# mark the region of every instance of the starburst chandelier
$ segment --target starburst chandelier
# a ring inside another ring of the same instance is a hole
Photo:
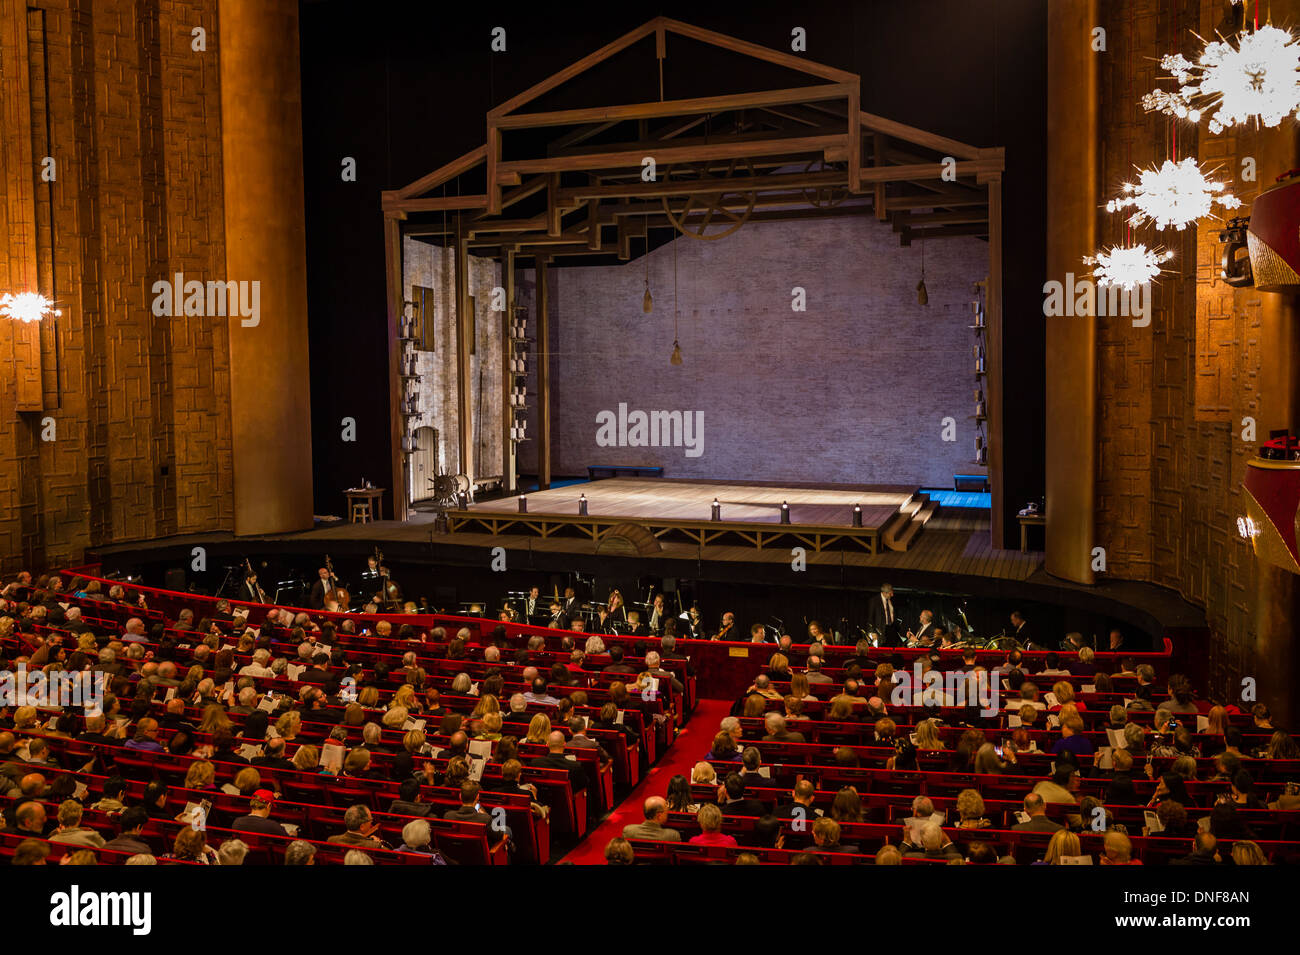
[[[1251,32],[1243,31],[1234,38],[1208,42],[1195,64],[1179,54],[1166,55],[1161,61],[1162,68],[1170,72],[1180,85],[1177,91],[1156,90],[1143,96],[1142,104],[1147,111],[1158,111],[1196,122],[1209,113],[1209,130],[1217,135],[1225,129],[1255,119],[1265,127],[1276,127],[1286,115],[1292,114],[1300,118],[1300,41],[1289,31],[1267,24]]]
[[[1162,264],[1173,258],[1173,252],[1158,247],[1152,249],[1141,243],[1129,246],[1112,246],[1084,259],[1085,264],[1093,267],[1093,274],[1099,286],[1116,286],[1129,291],[1154,279],[1160,274]]]
[[[1153,221],[1158,229],[1174,228],[1180,230],[1197,220],[1211,215],[1216,202],[1224,208],[1238,208],[1241,201],[1227,191],[1224,183],[1210,180],[1194,158],[1189,157],[1177,162],[1168,159],[1159,167],[1140,171],[1138,184],[1124,183],[1124,196],[1109,201],[1106,208],[1111,213],[1130,207],[1135,210],[1126,221],[1134,227]]]
[[[47,315],[61,316],[61,311],[53,308],[53,303],[40,294],[33,291],[15,294],[7,293],[0,295],[0,314],[26,323],[39,321]]]

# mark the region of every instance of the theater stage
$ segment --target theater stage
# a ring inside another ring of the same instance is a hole
[[[504,497],[446,512],[451,535],[471,533],[506,534],[541,537],[574,536],[609,545],[611,552],[634,552],[644,557],[662,551],[664,542],[685,541],[702,546],[721,544],[755,548],[802,546],[810,550],[843,549],[875,554],[886,549],[905,552],[938,510],[938,504],[914,486],[786,484],[644,478],[613,478],[526,494],[526,511],[520,512],[521,496]],[[715,499],[720,507],[717,521],[711,517]],[[788,522],[782,522],[783,505],[788,505]],[[586,514],[579,513],[585,498]]]

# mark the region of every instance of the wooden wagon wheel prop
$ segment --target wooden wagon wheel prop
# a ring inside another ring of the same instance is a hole
[[[831,186],[819,186],[811,188],[804,188],[802,192],[807,201],[815,208],[832,208],[839,205],[852,194],[847,187]],[[814,159],[808,163],[804,173],[831,172],[843,171],[834,165],[826,162],[822,159]]]
[[[741,191],[727,188],[727,180],[740,176],[752,177],[755,173],[748,159],[732,159],[720,173],[710,171],[711,162],[676,164],[665,169],[664,180],[672,182],[676,171],[676,182],[718,182],[718,191],[671,197],[679,206],[674,208],[669,196],[662,197],[661,201],[668,218],[681,234],[700,240],[716,240],[732,234],[747,222],[755,206],[756,195],[755,191]],[[692,215],[699,217],[694,223],[688,221]],[[734,208],[743,204],[743,211]]]

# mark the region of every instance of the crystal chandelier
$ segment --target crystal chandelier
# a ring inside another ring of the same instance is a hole
[[[1149,249],[1144,243],[1130,246],[1112,246],[1084,259],[1085,264],[1094,267],[1093,274],[1099,286],[1116,286],[1129,291],[1154,279],[1160,274],[1162,264],[1173,258],[1173,252],[1161,248]]]
[[[1212,205],[1216,202],[1224,208],[1238,208],[1241,201],[1227,191],[1224,183],[1209,180],[1196,161],[1190,157],[1177,162],[1168,159],[1157,169],[1141,170],[1138,184],[1124,183],[1124,196],[1107,202],[1107,210],[1114,213],[1130,206],[1135,210],[1127,220],[1131,226],[1138,226],[1153,221],[1158,229],[1174,228],[1182,231],[1188,224],[1212,214]]]
[[[1266,24],[1252,32],[1242,32],[1234,39],[1208,42],[1195,64],[1179,54],[1166,55],[1161,61],[1162,68],[1168,70],[1180,85],[1177,91],[1156,90],[1143,96],[1142,104],[1147,111],[1158,111],[1197,122],[1209,112],[1209,130],[1217,135],[1227,128],[1256,119],[1265,127],[1276,127],[1286,115],[1293,114],[1300,118],[1300,41],[1289,31]]]
[[[9,293],[0,296],[0,314],[24,322],[38,322],[47,315],[61,316],[61,311],[53,308],[53,303],[40,294],[33,292],[24,292],[16,295]]]

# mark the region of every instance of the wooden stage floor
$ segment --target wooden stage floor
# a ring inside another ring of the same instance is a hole
[[[671,520],[710,522],[712,501],[716,498],[721,506],[721,519],[726,522],[780,523],[781,503],[789,503],[791,524],[852,527],[852,507],[861,505],[864,527],[881,527],[918,491],[915,486],[824,486],[749,482],[693,481],[668,479],[612,478],[527,494],[527,506],[529,515],[577,516],[580,496],[586,495],[589,516],[622,518],[636,522]],[[518,495],[472,504],[467,510],[472,513],[518,514]]]

